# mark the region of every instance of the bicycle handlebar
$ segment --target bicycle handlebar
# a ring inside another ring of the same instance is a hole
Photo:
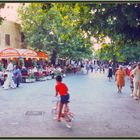
[[[55,96],[55,98],[51,101],[54,102],[59,102],[60,100],[60,96]]]

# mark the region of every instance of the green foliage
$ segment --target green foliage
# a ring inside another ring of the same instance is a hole
[[[19,14],[21,18],[23,30],[26,36],[29,45],[34,48],[43,50],[48,51],[52,54],[52,62],[58,57],[67,59],[68,58],[77,60],[87,58],[92,58],[92,51],[91,47],[90,38],[92,35],[102,42],[107,35],[111,40],[111,44],[103,44],[101,50],[97,51],[96,55],[102,59],[107,60],[111,60],[121,62],[128,60],[129,61],[134,60],[138,61],[139,57],[140,27],[140,3],[123,3],[125,4],[113,3],[108,4],[100,3],[46,3],[33,3],[29,5],[21,7],[19,10]]]
[[[139,54],[140,30],[140,4],[138,3],[123,3],[125,4],[114,3],[108,4],[99,3],[95,4],[87,4],[90,8],[90,15],[87,11],[88,18],[84,24],[81,19],[81,21],[82,29],[86,31],[87,32],[91,32],[91,35],[94,35],[99,40],[103,41],[104,37],[108,36],[111,40],[111,44],[106,45],[108,44],[102,46],[102,49],[98,50],[95,54],[100,58],[104,60],[113,60],[118,62],[131,61],[139,61]]]
[[[24,6],[19,9],[19,14],[22,21],[22,27],[27,39],[28,43],[30,46],[36,48],[34,49],[39,49],[51,52],[52,56],[52,61],[58,57],[65,58],[77,59],[81,59],[89,57],[91,57],[92,53],[91,49],[90,38],[85,38],[84,35],[83,31],[79,27],[80,12],[83,7],[81,8],[80,4],[78,3],[73,4],[55,3],[50,4],[46,3],[33,3],[26,7]],[[86,6],[85,9],[86,11]]]
[[[105,36],[109,36],[113,41],[113,38],[114,34],[122,34],[125,40],[138,41],[140,37],[140,4],[138,3],[129,3],[121,4],[117,3],[107,4],[99,3],[97,4],[89,4],[89,6],[91,10],[90,15],[88,18],[87,22],[84,24],[82,26],[83,29],[88,31],[90,30],[95,36],[99,37],[101,34]]]
[[[131,61],[139,61],[140,59],[140,42],[136,42],[135,44],[133,43],[125,44],[122,50],[123,55],[125,56],[126,60],[130,62]]]
[[[22,67],[25,66],[24,59],[22,58],[20,58],[20,64]]]
[[[124,62],[129,61],[127,62],[135,61],[139,61],[140,59],[140,42],[136,42],[135,44],[131,42],[132,43],[127,43],[125,44],[120,41],[118,42],[114,42],[117,43],[113,45],[117,45],[116,46],[112,46],[113,44],[103,44],[101,49],[100,49],[96,52],[96,56],[103,60],[113,60],[113,54],[115,57],[117,62]]]

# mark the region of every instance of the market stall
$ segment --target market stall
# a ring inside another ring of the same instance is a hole
[[[34,50],[30,49],[19,49],[11,48],[7,48],[5,49],[1,49],[0,52],[0,60],[1,60],[6,63],[5,68],[8,66],[6,66],[7,64],[7,60],[14,60],[12,61],[16,63],[14,64],[18,64],[21,68],[23,81],[25,82],[28,81],[32,81],[36,79],[37,81],[40,80],[44,80],[44,77],[48,75],[48,73],[42,68],[44,67],[37,67],[41,65],[40,64],[39,61],[43,61],[48,60],[48,56],[45,52],[41,51],[40,51],[36,53]],[[35,67],[38,70],[34,71]],[[34,65],[35,63],[36,61],[36,65]]]
[[[0,82],[2,86],[7,76],[7,71],[4,70],[7,68],[7,64],[8,60],[14,60],[19,58],[20,56],[19,52],[14,48],[2,48],[4,49],[0,49],[0,67],[1,67],[0,71],[1,75],[0,73],[1,77],[0,75]]]
[[[16,62],[16,58],[17,60],[20,56],[20,53],[14,48],[2,48],[4,49],[0,49],[0,61],[2,61],[2,64],[3,62],[5,69],[7,66],[7,61],[10,60],[15,60]]]

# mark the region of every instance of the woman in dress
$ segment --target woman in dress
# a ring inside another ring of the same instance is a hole
[[[122,87],[126,86],[125,85],[125,71],[124,71],[122,66],[119,66],[119,69],[117,70],[115,74],[115,78],[117,85],[118,89],[118,93],[121,93]]]

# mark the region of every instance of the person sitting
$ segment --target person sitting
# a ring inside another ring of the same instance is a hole
[[[22,67],[21,71],[22,77],[22,82],[26,82],[26,77],[28,77],[28,71],[26,67]]]
[[[28,73],[28,71],[26,67],[22,67],[21,72],[23,75],[27,75]]]
[[[38,72],[38,71],[36,67],[33,67],[32,72]]]

